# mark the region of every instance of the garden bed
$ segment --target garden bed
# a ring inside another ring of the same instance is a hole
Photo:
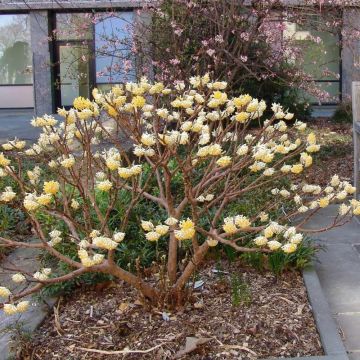
[[[305,287],[300,272],[289,272],[278,278],[269,273],[260,273],[242,266],[238,263],[222,266],[225,272],[217,272],[215,263],[209,265],[196,279],[204,281],[204,285],[193,292],[191,302],[181,311],[164,314],[163,309],[153,310],[146,308],[138,297],[138,293],[125,284],[119,282],[102,284],[86,289],[79,289],[70,296],[62,299],[55,313],[50,316],[33,336],[33,341],[25,345],[21,359],[31,354],[33,359],[103,359],[107,358],[146,359],[173,359],[185,345],[187,338],[192,337],[204,342],[193,351],[178,358],[185,359],[248,359],[273,357],[288,357],[318,355],[323,355],[320,340],[308,301]],[[132,350],[128,354],[114,353],[126,349]],[[131,352],[140,350],[149,352]]]

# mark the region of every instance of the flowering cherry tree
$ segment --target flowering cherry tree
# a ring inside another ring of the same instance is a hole
[[[307,124],[294,120],[294,115],[275,103],[271,105],[272,118],[262,119],[267,104],[246,94],[231,97],[226,94],[227,82],[212,81],[207,74],[202,77],[191,77],[188,82],[178,82],[166,88],[163,83],[149,83],[145,77],[138,83],[114,86],[109,93],[93,92],[94,101],[79,97],[75,99],[71,110],[58,109],[62,122],[48,115],[32,119],[32,125],[42,130],[37,143],[27,148],[25,142],[17,139],[2,145],[3,151],[0,155],[0,176],[12,178],[17,184],[16,188],[6,187],[0,194],[0,204],[19,203],[31,223],[37,238],[35,242],[18,241],[11,238],[0,237],[1,246],[13,248],[19,247],[41,249],[69,266],[70,271],[64,275],[55,276],[50,268],[42,268],[33,274],[19,264],[7,270],[15,283],[30,282],[31,286],[21,293],[13,293],[5,287],[0,287],[4,311],[9,314],[25,311],[30,303],[22,298],[55,283],[64,282],[89,272],[109,274],[134,286],[153,304],[164,302],[180,303],[191,275],[198,269],[210,248],[224,244],[240,252],[275,252],[294,253],[303,239],[304,225],[311,216],[331,203],[346,200],[348,194],[354,193],[355,188],[335,175],[326,188],[302,182],[301,176],[312,163],[312,154],[320,149],[314,134],[304,132]],[[156,279],[147,279],[123,269],[114,261],[120,242],[135,242],[139,240],[128,235],[129,218],[136,204],[144,200],[153,203],[163,215],[163,219],[141,218],[137,229],[150,242],[156,242],[161,238],[167,242],[167,286],[164,291],[159,289]],[[231,205],[242,201],[245,196],[253,196],[259,189],[270,194],[273,199],[261,206],[254,215],[233,212]],[[338,214],[328,228],[341,225],[353,214],[360,215],[360,201],[352,200],[340,205]],[[123,198],[127,199],[126,210],[115,230],[110,228],[108,220],[117,202]],[[71,242],[77,245],[77,258],[72,258],[63,253],[58,245],[63,242]],[[55,227],[49,230],[45,227],[43,213],[58,219],[66,230]],[[27,171],[22,168],[23,156],[29,156],[44,164]],[[178,250],[182,242],[191,247],[191,258],[182,258]],[[285,199],[293,204],[291,213],[279,212]],[[108,203],[105,209],[99,205],[100,194],[107,194]],[[120,138],[120,132],[132,142],[130,150]],[[289,179],[281,188],[273,187],[278,179]],[[300,214],[302,219],[296,223],[290,221]],[[259,127],[251,128],[255,122]]]

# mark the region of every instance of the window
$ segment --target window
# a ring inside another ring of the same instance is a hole
[[[334,34],[329,31],[324,31],[318,30],[310,25],[302,27],[293,23],[288,23],[286,28],[285,37],[290,38],[301,45],[304,50],[304,55],[302,59],[296,59],[297,63],[301,66],[305,73],[309,74],[314,80],[319,90],[328,94],[325,100],[320,99],[315,96],[307,94],[308,101],[312,103],[337,103],[340,99],[340,65],[340,52],[338,35]]]
[[[123,12],[120,13],[102,16],[98,17],[95,26],[95,42],[96,64],[96,83],[99,85],[119,83],[135,79],[134,62],[131,53],[131,37],[133,18],[133,12]]]
[[[91,89],[96,86],[105,91],[116,84],[135,79],[135,69],[133,56],[131,51],[131,35],[134,16],[132,11],[114,13],[110,12],[90,13],[56,13],[56,28],[54,32],[56,40],[56,60],[57,64],[56,71],[56,88],[57,106],[70,106],[74,97],[81,96],[90,97]]]
[[[30,28],[28,15],[0,15],[0,85],[21,85],[32,84],[32,63],[30,39]]]

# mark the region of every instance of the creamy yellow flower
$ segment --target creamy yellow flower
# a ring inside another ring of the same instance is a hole
[[[270,226],[269,226],[265,228],[264,231],[264,236],[267,238],[271,238],[274,234],[273,228]]]
[[[79,209],[80,205],[80,204],[77,200],[73,199],[71,201],[71,206],[70,204],[71,208],[73,208],[75,210]]]
[[[268,239],[264,236],[259,236],[255,238],[254,241],[255,244],[260,247],[264,246],[268,243]]]
[[[3,154],[4,153],[0,153],[0,166],[6,167],[7,166],[10,164],[10,160],[6,158]]]
[[[23,203],[24,207],[27,211],[34,211],[39,208],[40,204],[38,203],[35,195],[33,194],[27,194],[24,199]]]
[[[226,218],[224,219],[223,230],[228,234],[233,234],[237,232],[238,230],[234,222],[234,219],[232,218]]]
[[[80,96],[74,99],[73,104],[74,108],[78,110],[88,109],[92,108],[92,104],[90,100]]]
[[[102,181],[98,183],[97,182],[96,188],[101,191],[108,192],[112,188],[113,184],[109,180],[106,180]]]
[[[173,217],[169,217],[169,218],[165,220],[165,224],[171,226],[175,225],[179,222],[178,221],[177,219]]]
[[[106,160],[106,165],[108,169],[112,171],[118,169],[120,165],[120,161],[117,160],[111,157],[107,159]]]
[[[218,240],[211,238],[209,238],[206,240],[208,245],[210,246],[208,247],[214,247],[218,244]]]
[[[266,212],[262,212],[259,214],[259,218],[261,222],[267,222],[269,219],[269,214],[265,213]]]
[[[151,231],[147,232],[145,236],[148,241],[158,241],[161,235],[158,232],[154,231]]]
[[[235,219],[234,223],[235,221],[236,226],[240,228],[241,229],[247,228],[251,226],[251,224],[250,220],[246,217],[242,215],[236,215],[234,221]]]
[[[119,244],[115,241],[107,237],[99,236],[101,237],[95,237],[93,240],[93,244],[99,248],[109,250],[114,250],[118,245]]]
[[[16,197],[16,193],[13,191],[12,187],[8,186],[6,188],[5,186],[5,191],[0,194],[0,201],[6,202],[10,202],[11,201]]]
[[[303,170],[303,165],[299,163],[300,164],[294,164],[291,168],[291,172],[294,174],[300,174]]]
[[[143,230],[148,231],[152,231],[154,228],[154,226],[152,222],[150,221],[146,221],[142,220],[141,223],[141,228],[142,226]]]
[[[15,314],[17,313],[17,309],[15,305],[11,304],[4,304],[3,309],[3,310],[5,314],[10,316]]]
[[[156,142],[154,135],[147,133],[143,133],[141,137],[141,143],[146,146],[153,146]]]
[[[294,243],[288,243],[282,246],[282,248],[283,252],[288,254],[291,253],[295,252],[297,248],[297,245]]]
[[[275,240],[272,240],[267,243],[268,248],[273,251],[274,251],[278,250],[281,246],[281,243]]]
[[[320,145],[316,144],[312,144],[314,145],[309,145],[306,149],[307,152],[311,153],[318,152],[320,149]]]
[[[330,183],[331,185],[331,186],[335,187],[339,186],[340,182],[339,176],[337,175],[333,175],[333,176]]]
[[[123,232],[117,232],[113,234],[113,240],[118,243],[124,240],[125,236],[125,233]]]
[[[252,99],[252,97],[250,95],[246,94],[247,95],[242,95],[239,97],[233,99],[233,102],[235,106],[239,108],[240,107],[247,105]]]
[[[136,96],[132,98],[131,104],[136,108],[140,108],[144,107],[144,106],[146,103],[146,101],[144,97],[140,96]]]
[[[246,154],[247,154],[247,153],[249,149],[248,145],[244,144],[240,146],[239,147],[237,150],[237,155],[242,156]]]
[[[221,167],[226,167],[230,165],[231,163],[231,157],[229,156],[224,156],[220,158],[216,161],[217,162],[215,163]]]
[[[249,113],[245,112],[241,112],[237,114],[236,114],[234,118],[235,118],[236,121],[240,123],[244,123],[249,119],[250,115]]]
[[[17,304],[16,308],[17,312],[22,313],[27,311],[29,307],[30,304],[29,301],[25,301],[27,300],[23,301],[22,301]]]
[[[169,226],[165,225],[158,225],[155,227],[155,231],[162,236],[166,235],[167,234],[169,230]]]
[[[7,288],[2,286],[0,286],[0,297],[6,298],[10,296],[11,295],[11,291]]]
[[[316,143],[316,135],[314,133],[310,133],[307,138],[307,141],[309,145],[315,145]]]
[[[12,281],[16,283],[21,283],[25,281],[26,279],[24,275],[20,273],[15,273],[17,274],[12,275]]]
[[[50,194],[54,195],[55,194],[59,191],[60,185],[57,181],[55,181],[51,180],[53,181],[44,182],[43,190],[46,194]]]
[[[46,206],[50,204],[52,199],[52,195],[50,194],[42,194],[36,198],[36,201],[41,205]]]
[[[218,144],[212,144],[214,145],[209,145],[209,155],[213,156],[217,156],[221,155],[222,151],[222,149],[220,145]]]

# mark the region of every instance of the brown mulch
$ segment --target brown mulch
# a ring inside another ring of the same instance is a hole
[[[316,133],[319,142],[322,146],[320,152],[315,155],[313,165],[306,172],[305,177],[307,182],[324,186],[328,184],[328,182],[332,175],[337,174],[344,180],[352,182],[353,176],[353,154],[352,131],[352,124],[337,124],[327,119],[319,118],[308,123],[308,128]]]
[[[270,273],[260,273],[247,268],[242,268],[238,262],[223,266],[229,273],[214,273],[215,264],[210,264],[196,279],[205,281],[202,289],[193,291],[193,301],[179,311],[164,313],[164,309],[149,309],[142,304],[136,292],[126,284],[119,282],[107,284],[108,287],[96,286],[86,290],[78,289],[69,297],[61,301],[59,306],[34,335],[31,343],[26,345],[20,359],[77,359],[176,359],[252,359],[279,356],[291,357],[323,354],[301,275],[297,272],[290,272],[277,279]],[[179,350],[184,348],[187,336],[200,343],[195,350],[181,357],[175,357]],[[232,294],[234,274],[241,283],[237,306]],[[147,353],[111,354],[111,351],[125,350],[151,350]],[[91,352],[91,349],[110,352],[110,354]]]

